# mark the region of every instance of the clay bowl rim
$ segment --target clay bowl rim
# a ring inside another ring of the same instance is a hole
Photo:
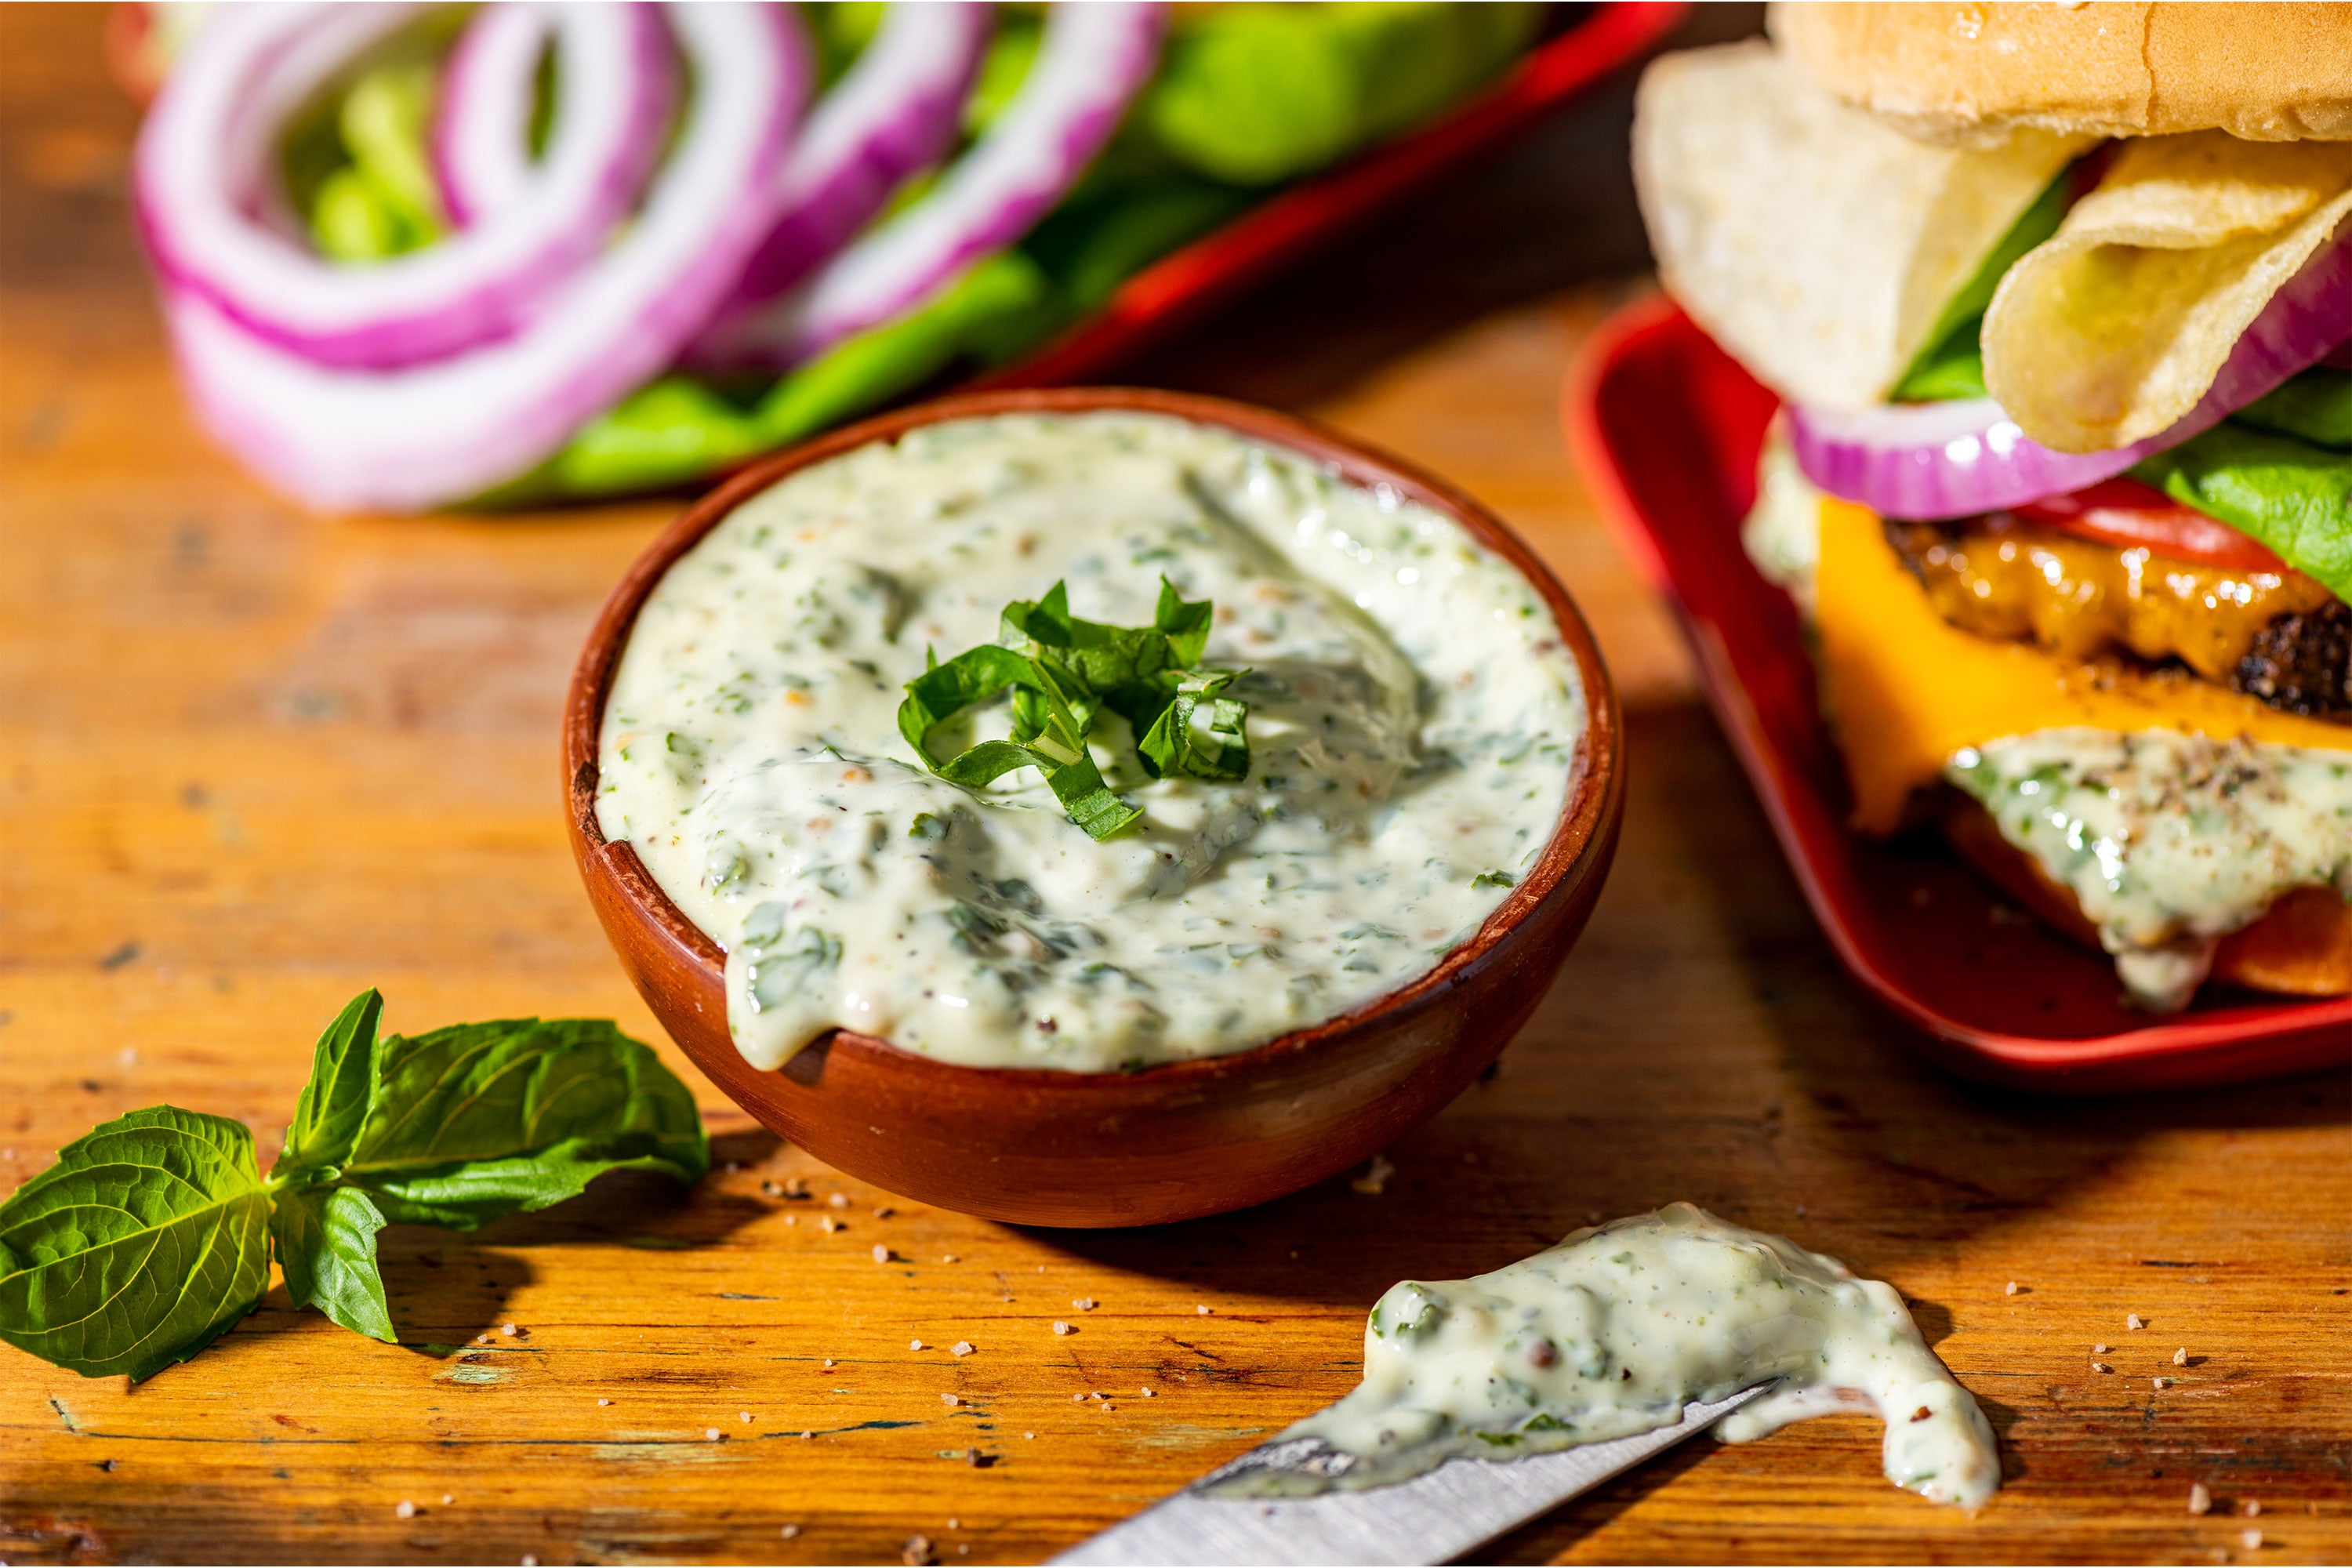
[[[723,997],[724,952],[676,906],[625,842],[607,840],[596,818],[599,735],[610,688],[636,616],[667,571],[738,507],[793,473],[874,442],[894,440],[917,428],[957,420],[1013,414],[1153,413],[1206,425],[1307,457],[1364,489],[1385,485],[1449,518],[1535,585],[1579,667],[1588,714],[1569,801],[1536,864],[1475,933],[1416,979],[1343,1013],[1241,1051],[1166,1062],[1130,1071],[1085,1072],[1043,1068],[979,1068],[942,1060],[841,1027],[808,1047],[867,1054],[880,1068],[935,1078],[943,1093],[959,1086],[1064,1096],[1108,1089],[1125,1097],[1177,1100],[1196,1087],[1332,1047],[1382,1016],[1431,1005],[1504,942],[1545,900],[1582,882],[1576,873],[1610,843],[1607,829],[1622,806],[1622,714],[1619,697],[1582,612],[1545,563],[1498,517],[1458,488],[1402,458],[1301,416],[1220,397],[1151,388],[1106,385],[971,393],[922,402],[854,423],[753,463],[687,509],[640,553],[604,602],[575,665],[566,699],[562,755],[572,845],[583,876],[595,877],[604,856],[620,862],[605,870],[623,896],[708,972]],[[678,1044],[698,1061],[698,1048],[681,1039]]]

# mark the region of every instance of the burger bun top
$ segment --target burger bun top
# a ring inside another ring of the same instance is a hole
[[[1778,0],[1769,8],[1768,28],[1782,51],[1832,94],[1926,142],[1982,145],[1999,142],[2018,127],[2110,137],[2158,136],[2214,129],[2251,141],[2352,140],[2352,5],[2320,3],[2029,4],[2025,3],[1814,3]]]

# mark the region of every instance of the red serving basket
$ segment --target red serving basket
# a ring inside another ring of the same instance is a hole
[[[1623,550],[1668,600],[1695,654],[1707,697],[1834,952],[1864,990],[1919,1032],[1933,1056],[1967,1077],[2048,1091],[2084,1094],[2222,1083],[2352,1061],[2352,999],[2286,1000],[2210,985],[2186,1014],[2158,1019],[2125,1003],[2109,961],[2063,940],[2010,905],[1936,844],[1909,840],[1881,846],[1845,830],[1849,795],[1842,764],[1818,712],[1816,674],[1793,604],[1753,569],[1738,542],[1738,525],[1753,500],[1757,452],[1778,402],[1662,295],[1623,309],[1594,335],[1570,373],[1563,408],[1569,448]]]

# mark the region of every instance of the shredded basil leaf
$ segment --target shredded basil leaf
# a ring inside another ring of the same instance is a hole
[[[1236,782],[1248,775],[1247,703],[1223,695],[1243,671],[1199,669],[1214,615],[1212,601],[1186,601],[1163,575],[1151,626],[1124,627],[1085,620],[1070,613],[1066,583],[1057,582],[1038,601],[1013,601],[1001,614],[1000,643],[969,649],[942,663],[928,649],[925,673],[908,682],[897,719],[902,736],[934,774],[975,790],[1023,767],[1037,767],[1072,822],[1100,841],[1125,830],[1142,816],[1108,789],[1087,747],[1095,720],[1106,707],[1127,720],[1137,738],[1137,755],[1147,774]],[[943,762],[929,750],[929,732],[964,709],[1008,694],[1013,721],[1009,740],[982,742]]]

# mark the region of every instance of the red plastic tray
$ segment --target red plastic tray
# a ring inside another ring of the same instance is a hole
[[[1656,49],[1691,8],[1684,0],[1612,0],[1530,51],[1496,87],[1433,124],[1290,187],[1129,279],[1105,306],[1066,332],[1004,368],[970,383],[975,388],[1055,385],[1089,380],[1333,240],[1425,182],[1501,144],[1585,89]]]
[[[2210,986],[2187,1014],[2158,1020],[2124,1003],[2108,961],[2059,938],[2008,904],[1934,843],[1874,844],[1845,830],[1846,779],[1817,710],[1815,673],[1792,603],[1749,565],[1737,528],[1753,499],[1755,458],[1777,400],[1662,296],[1630,306],[1602,326],[1570,373],[1564,410],[1569,447],[1618,539],[1639,570],[1667,595],[1697,660],[1709,702],[1757,792],[1805,895],[1841,961],[1868,993],[1919,1032],[1934,1055],[1962,1075],[2054,1092],[2107,1092],[2232,1081],[2352,1061],[2352,998],[2289,1002]]]

